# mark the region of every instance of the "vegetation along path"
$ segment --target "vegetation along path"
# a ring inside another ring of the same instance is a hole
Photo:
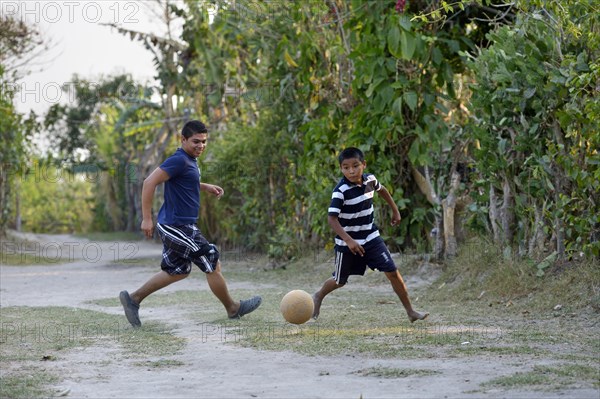
[[[376,272],[352,280],[344,290],[337,291],[324,302],[319,320],[296,326],[285,323],[278,311],[280,298],[291,289],[316,290],[332,266],[327,254],[315,254],[281,269],[269,269],[265,258],[233,251],[223,253],[224,274],[236,299],[258,292],[265,299],[260,309],[238,321],[228,320],[197,269],[187,278],[148,298],[139,312],[144,326],[133,330],[125,320],[117,297],[120,290],[133,288],[157,270],[162,246],[148,241],[92,241],[67,235],[19,237],[30,240],[4,243],[0,273],[0,322],[1,397],[164,398],[208,397],[247,398],[555,398],[564,397],[599,398],[599,370],[598,311],[592,306],[573,309],[565,302],[538,306],[531,296],[504,298],[481,292],[472,299],[451,294],[460,282],[440,267],[418,258],[397,257],[416,307],[431,312],[430,318],[422,323],[409,324],[387,282]]]

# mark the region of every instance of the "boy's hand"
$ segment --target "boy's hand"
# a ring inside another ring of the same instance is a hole
[[[360,257],[364,256],[365,252],[364,248],[353,239],[349,239],[351,240],[346,241],[348,247],[352,254],[362,256]]]
[[[392,227],[400,223],[401,219],[401,217],[398,209],[392,197],[388,191],[384,186],[381,186],[380,190],[376,192],[388,203],[388,204],[391,208],[393,213],[391,223]]]
[[[148,238],[152,238],[154,230],[154,224],[152,220],[153,219],[143,219],[142,223],[141,224],[141,229],[144,233],[144,235]]]
[[[397,211],[396,210],[393,214],[391,222],[391,225],[394,226],[400,223],[401,219],[400,213]]]
[[[224,192],[223,188],[219,186],[211,184],[205,183],[201,183],[200,187],[202,191],[204,191],[211,194],[215,196],[219,199],[223,196]]]

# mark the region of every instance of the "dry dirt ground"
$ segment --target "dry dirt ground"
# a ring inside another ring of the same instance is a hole
[[[299,355],[290,351],[276,352],[242,348],[205,333],[207,327],[173,314],[172,309],[158,307],[144,313],[144,320],[154,319],[167,322],[176,317],[178,326],[174,333],[186,340],[186,349],[170,358],[179,365],[175,367],[146,368],[135,364],[140,359],[129,359],[119,353],[119,348],[95,346],[73,350],[53,363],[53,368],[64,377],[55,390],[71,398],[364,398],[599,398],[598,390],[585,388],[573,390],[547,392],[492,389],[482,394],[479,384],[494,378],[528,370],[532,367],[510,357],[500,360],[496,357],[473,359],[450,358],[438,359],[381,359],[353,357],[313,357]],[[61,306],[85,308],[110,313],[121,313],[121,309],[90,304],[93,300],[116,297],[122,288],[134,289],[149,276],[147,267],[115,268],[114,261],[124,258],[158,256],[162,246],[152,242],[135,243],[136,247],[115,247],[115,243],[91,243],[69,236],[37,236],[28,239],[61,244],[47,247],[45,256],[52,257],[51,251],[60,250],[72,257],[69,262],[57,265],[28,267],[0,266],[0,303],[2,307],[17,306]],[[358,375],[357,371],[370,367],[436,370],[435,375],[386,378]],[[204,280],[187,279],[168,287],[164,291],[208,289]],[[415,276],[406,276],[412,285],[419,284]],[[230,289],[236,290],[236,283],[230,282]],[[538,364],[545,364],[545,358],[538,358]]]

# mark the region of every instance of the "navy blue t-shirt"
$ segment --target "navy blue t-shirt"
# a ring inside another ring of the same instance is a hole
[[[178,148],[176,152],[164,161],[159,167],[171,177],[165,182],[164,193],[164,202],[159,211],[157,219],[158,223],[172,225],[195,224],[197,221],[200,203],[200,171],[198,167],[196,159],[187,154],[182,148]]]

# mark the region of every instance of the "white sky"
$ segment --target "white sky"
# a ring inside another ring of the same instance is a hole
[[[42,115],[52,104],[69,102],[72,93],[61,93],[58,88],[71,82],[74,74],[93,82],[101,77],[121,73],[130,73],[137,82],[152,82],[155,72],[150,51],[146,50],[141,41],[131,41],[129,37],[121,35],[113,28],[99,24],[104,23],[116,23],[125,28],[145,32],[160,34],[165,30],[164,25],[149,9],[156,2],[144,1],[107,0],[103,1],[19,1],[1,0],[0,11],[5,15],[15,15],[26,22],[38,24],[44,38],[51,43],[52,48],[25,67],[31,72],[17,83],[20,93],[16,94],[15,103],[19,112],[26,113],[31,109]]]

